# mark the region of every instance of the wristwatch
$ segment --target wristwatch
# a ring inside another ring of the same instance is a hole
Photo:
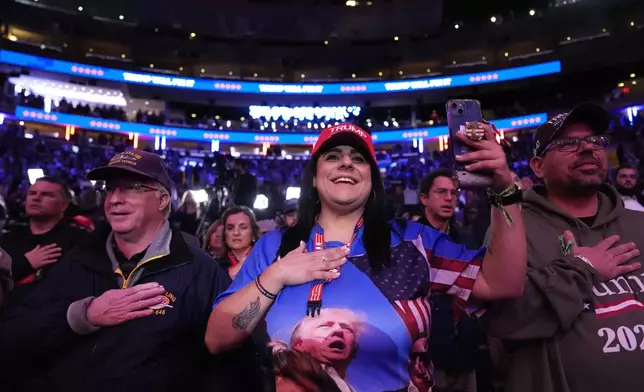
[[[494,206],[505,206],[514,204],[522,202],[522,196],[523,192],[515,183],[513,186],[507,189],[500,193],[496,193],[489,189],[487,190],[488,199],[489,203]]]

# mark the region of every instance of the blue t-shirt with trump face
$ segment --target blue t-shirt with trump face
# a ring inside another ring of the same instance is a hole
[[[363,228],[358,230],[346,264],[342,268],[340,277],[324,285],[320,315],[313,317],[306,315],[308,298],[314,282],[284,288],[266,315],[267,326],[273,352],[281,350],[294,350],[302,360],[293,365],[294,369],[284,369],[283,374],[298,375],[295,382],[289,376],[285,383],[297,383],[301,388],[321,382],[310,374],[311,368],[299,364],[309,361],[315,368],[324,370],[326,381],[331,381],[343,392],[403,391],[428,392],[433,385],[433,369],[428,359],[427,344],[431,323],[430,293],[436,291],[452,295],[457,303],[466,308],[485,250],[472,251],[451,242],[445,234],[426,226],[411,222],[393,221],[391,233],[391,266],[375,271],[370,267],[363,242]],[[267,234],[258,241],[229,289],[217,298],[215,305],[229,295],[252,283],[276,259],[283,232],[276,231]],[[306,248],[311,252],[315,250],[314,237],[321,229],[318,225],[312,232]],[[343,246],[338,242],[327,242],[325,248]]]

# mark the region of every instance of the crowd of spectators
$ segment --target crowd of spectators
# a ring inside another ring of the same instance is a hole
[[[34,138],[25,138],[25,127],[12,123],[0,127],[0,180],[8,210],[17,217],[21,216],[19,205],[29,184],[27,173],[28,169],[42,168],[45,174],[59,178],[68,184],[79,198],[91,184],[84,180],[84,176],[91,168],[106,163],[114,154],[131,147],[132,143],[126,136],[106,134],[92,141],[82,130],[72,136],[70,141],[41,135],[35,131],[28,131]],[[169,168],[172,179],[177,186],[176,200],[188,189],[205,189],[215,184],[230,188],[234,177],[233,168],[233,158],[229,155],[201,151],[175,150],[170,147],[161,152]],[[378,158],[387,189],[392,192],[397,188],[412,193],[417,192],[420,179],[438,168],[451,166],[451,157],[449,151],[433,151],[421,153],[409,145],[397,145],[388,151],[378,151]],[[306,156],[287,159],[280,156],[242,156],[250,173],[258,179],[258,193],[269,196],[269,210],[265,213],[272,216],[281,208],[287,188],[298,186],[306,161]],[[612,132],[616,157],[620,161],[644,171],[644,139],[641,133],[644,123],[642,116],[635,116],[632,126],[626,118],[616,118]],[[531,130],[522,130],[508,137],[512,145],[507,150],[512,168],[519,177],[531,177],[532,173],[528,165],[534,140]]]
[[[235,160],[231,155],[175,148],[171,146],[157,153],[162,156],[174,186],[172,190],[173,205],[170,223],[186,234],[198,236],[220,265],[225,265],[230,277],[234,278],[260,231],[284,224],[286,212],[294,209],[286,198],[286,188],[299,186],[308,156],[286,159],[276,149],[267,156],[243,156]],[[95,184],[85,179],[86,174],[93,168],[105,165],[111,157],[132,147],[132,141],[124,135],[105,134],[94,140],[80,129],[68,140],[44,135],[13,122],[0,125],[0,182],[5,217],[10,221],[9,232],[17,232],[27,219],[25,212],[26,193],[30,186],[29,169],[40,168],[44,174],[70,187],[72,202],[65,213],[77,223],[85,223],[79,216],[88,217],[91,225],[105,223],[101,195]],[[444,231],[470,248],[477,248],[483,245],[490,226],[490,205],[483,191],[457,191],[449,179],[451,160],[450,150],[421,152],[409,145],[397,145],[390,149],[377,151],[377,163],[381,170],[387,194],[387,210],[382,212],[389,218],[407,218]],[[466,346],[473,351],[454,362],[475,358],[457,375],[470,379],[473,374],[479,391],[497,391],[498,381],[491,364],[495,342],[489,341],[476,323],[461,318],[454,323],[453,303],[437,294],[432,294],[432,339],[429,346],[448,340],[447,332],[459,327],[459,350]],[[614,170],[618,164],[627,164],[635,169],[644,170],[644,116],[637,115],[632,118],[615,116],[609,133],[613,143],[607,154]],[[536,182],[528,163],[533,154],[534,136],[532,130],[524,129],[506,136],[508,143],[505,150],[516,183],[526,189]],[[244,247],[235,250],[233,241],[222,248],[228,251],[215,254],[216,242],[212,238],[218,226],[236,233],[249,232]],[[443,205],[431,206],[428,195],[442,177],[447,188],[443,189],[445,203],[454,203],[452,209],[446,214]],[[440,357],[440,349],[432,350],[438,382],[442,384],[453,380],[440,372],[454,364]],[[639,201],[639,192],[615,181],[618,192],[635,207],[644,210]],[[268,205],[251,212],[254,201],[238,199],[241,183],[245,183],[243,195],[260,194],[268,198]],[[622,174],[630,176],[624,183],[640,181],[636,170],[622,167]],[[206,192],[208,202],[196,202],[196,190]],[[277,219],[279,223],[261,226],[255,219]],[[252,208],[234,207],[226,214],[223,207],[234,204]],[[444,219],[432,220],[432,207],[436,216],[445,213]],[[446,309],[447,317],[442,317],[437,309]],[[461,390],[474,391],[470,386]],[[449,353],[453,349],[442,347]]]

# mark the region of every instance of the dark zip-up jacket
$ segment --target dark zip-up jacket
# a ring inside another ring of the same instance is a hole
[[[63,219],[47,233],[36,235],[32,234],[28,225],[16,227],[0,237],[0,245],[12,258],[12,275],[16,285],[10,297],[12,303],[18,302],[32,290],[45,280],[49,272],[55,267],[56,263],[50,264],[38,270],[34,269],[24,255],[39,245],[44,246],[52,244],[56,244],[60,247],[63,258],[69,252],[86,242],[90,235],[89,231],[69,219]]]
[[[206,389],[197,385],[205,372],[214,383],[212,375],[218,373],[212,358],[207,352],[204,341],[206,327],[215,297],[229,286],[229,277],[203,249],[187,244],[179,232],[170,232],[166,223],[167,254],[157,251],[155,256],[149,257],[155,241],[137,266],[125,280],[108,255],[107,236],[94,233],[93,240],[61,260],[48,277],[20,306],[3,315],[0,321],[0,368],[4,374],[0,381],[14,379],[13,388],[22,391],[137,391],[154,391],[219,390],[215,384]],[[110,290],[156,281],[165,287],[169,306],[158,310],[154,315],[81,334],[70,327],[69,314],[71,304],[81,302]],[[230,375],[231,364],[227,364],[229,368],[222,376]],[[246,375],[253,379],[250,369],[246,369]],[[10,386],[0,387],[4,391],[12,390]]]

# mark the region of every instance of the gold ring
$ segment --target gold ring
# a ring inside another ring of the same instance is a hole
[[[465,132],[467,137],[472,140],[475,141],[480,141],[484,139],[485,135],[485,130],[480,128],[473,128],[475,129],[470,128],[466,128]]]

